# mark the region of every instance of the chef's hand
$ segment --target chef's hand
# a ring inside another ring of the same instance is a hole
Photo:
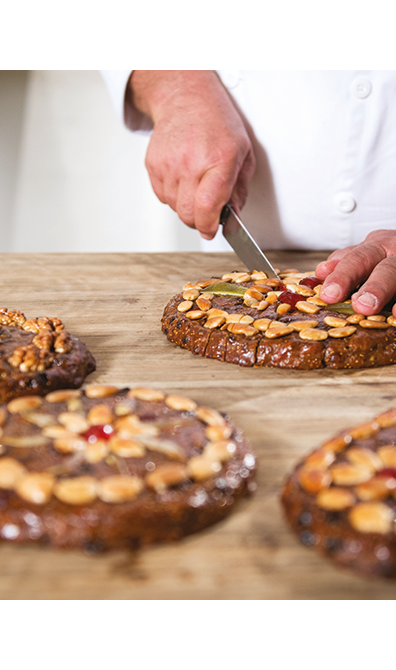
[[[216,233],[222,208],[229,199],[237,209],[242,208],[246,200],[249,183],[255,169],[255,160],[251,143],[241,118],[215,71],[136,71],[132,74],[129,84],[134,106],[152,119],[154,127],[146,157],[146,165],[154,191],[162,203],[168,204],[188,226],[197,228],[205,239],[212,239]]]
[[[327,303],[339,302],[345,299],[357,285],[361,284],[360,289],[352,296],[352,306],[355,311],[368,316],[379,312],[393,297],[396,293],[396,230],[379,230],[370,233],[362,243],[333,252],[326,261],[319,264],[316,269],[316,274],[319,279],[325,280],[319,297]],[[393,308],[393,313],[396,317],[396,304]]]

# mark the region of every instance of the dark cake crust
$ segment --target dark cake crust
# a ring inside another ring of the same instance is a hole
[[[2,420],[2,451],[0,457],[0,538],[17,543],[34,542],[56,548],[75,548],[97,551],[126,548],[134,549],[152,543],[172,541],[203,529],[228,516],[239,499],[254,490],[255,459],[241,433],[228,418],[209,408],[199,407],[188,398],[166,395],[154,389],[121,389],[105,386],[92,386],[83,391],[58,391],[44,399],[36,397],[19,398],[0,408]],[[38,446],[23,447],[24,442],[34,439]]]
[[[0,402],[7,402],[13,398],[30,394],[41,395],[60,388],[78,388],[88,374],[95,370],[95,360],[85,345],[76,337],[69,334],[59,319],[40,318],[27,320],[20,311],[1,309],[0,314]]]
[[[396,508],[396,409],[391,409],[370,422],[343,432],[323,445],[300,462],[285,483],[282,494],[282,503],[288,523],[301,542],[307,546],[311,546],[339,566],[347,567],[365,577],[379,577],[396,578],[396,536],[395,532]]]
[[[165,307],[162,319],[162,329],[169,341],[198,355],[248,367],[276,367],[306,370],[323,368],[348,369],[374,367],[396,363],[396,330],[393,316],[381,326],[369,328],[370,324],[364,328],[357,322],[353,323],[355,332],[351,335],[341,337],[326,336],[326,339],[315,341],[314,337],[318,331],[328,332],[334,330],[323,321],[327,317],[347,318],[322,306],[317,313],[307,313],[294,309],[282,314],[277,311],[281,303],[277,300],[259,312],[256,307],[247,305],[242,297],[222,295],[214,295],[210,300],[211,308],[233,314],[239,314],[251,318],[251,325],[247,330],[256,332],[238,333],[229,332],[228,325],[223,323],[217,328],[204,327],[209,316],[203,311],[200,318],[189,319],[190,311],[200,311],[196,300],[192,300],[192,307],[187,312],[179,311],[178,306],[186,300],[180,292]],[[317,324],[311,341],[302,339],[299,332],[292,332],[270,340],[263,331],[254,328],[256,321],[264,318],[281,325],[289,325],[295,322],[316,320]],[[246,281],[238,284],[246,288],[255,288],[255,281]],[[218,278],[212,278],[211,282],[222,281]],[[261,297],[266,300],[266,293]],[[302,301],[307,299],[301,296]]]

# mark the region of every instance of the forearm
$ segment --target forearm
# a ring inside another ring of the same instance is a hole
[[[208,100],[218,88],[220,81],[214,70],[134,70],[128,84],[128,93],[132,102],[136,108],[151,118],[155,122],[161,115],[161,110],[173,104],[176,108],[183,106],[182,100],[187,100],[190,106],[195,97],[199,103],[199,98],[204,95]]]

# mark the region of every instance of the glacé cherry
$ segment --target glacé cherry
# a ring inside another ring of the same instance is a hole
[[[307,286],[307,287],[312,289],[323,282],[317,278],[315,277],[307,277],[300,280],[299,284],[303,286]]]
[[[111,436],[114,431],[113,427],[108,424],[106,425],[96,425],[92,426],[85,431],[82,435],[83,438],[90,443],[94,443],[99,440],[109,440]]]
[[[285,291],[279,295],[278,300],[283,303],[289,304],[290,305],[292,309],[296,309],[296,304],[297,302],[302,300],[302,296],[298,294],[288,290]]]
[[[377,471],[377,476],[382,476],[396,479],[396,468],[388,467],[389,468],[385,468],[378,472]]]

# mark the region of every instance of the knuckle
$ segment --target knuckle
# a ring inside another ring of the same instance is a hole
[[[367,236],[365,241],[389,240],[396,240],[396,230],[388,229],[377,229],[377,230],[370,232]]]
[[[216,174],[207,175],[205,183],[202,183],[202,187],[197,190],[195,198],[195,204],[198,209],[204,213],[208,213],[212,212],[221,206],[228,198],[232,190],[232,183],[222,175],[217,172]]]
[[[359,264],[367,262],[370,258],[372,249],[371,245],[366,245],[362,246],[358,246],[352,251],[348,255],[348,262],[354,262],[355,264]]]
[[[165,198],[164,191],[163,193],[162,183],[158,183],[151,180],[151,184],[154,192],[157,197],[160,201],[161,203],[166,204],[167,204]]]
[[[215,154],[214,157],[215,161],[232,167],[236,164],[242,165],[249,155],[254,162],[254,157],[249,138],[239,134],[238,136],[229,136],[222,144],[220,150],[217,150],[217,157]]]
[[[181,221],[187,225],[194,225],[194,211],[193,207],[189,204],[178,204],[176,210],[177,214]]]
[[[378,265],[378,269],[380,269],[382,276],[385,272],[386,278],[386,283],[390,284],[396,287],[396,256],[391,256]]]
[[[233,196],[235,195],[235,197],[238,201],[239,202],[239,206],[242,207],[246,202],[248,195],[248,190],[247,186],[243,185],[239,185],[237,189],[235,189]]]
[[[240,151],[237,143],[231,141],[231,142],[225,144],[222,150],[222,160],[226,163],[234,163],[238,160]]]
[[[153,139],[151,139],[148,145],[145,157],[145,163],[146,167],[155,165],[158,161],[158,153],[153,142]]]
[[[379,249],[371,244],[364,244],[357,246],[347,253],[343,260],[343,264],[356,267],[360,271],[364,270],[374,265],[384,257],[379,253]]]
[[[328,257],[327,261],[337,260],[338,261],[354,250],[355,246],[350,246],[342,249],[338,249],[331,253]]]
[[[359,295],[365,292],[369,292],[375,295],[382,304],[395,293],[396,287],[396,257],[392,257],[386,259],[377,265],[368,279],[358,291]]]

